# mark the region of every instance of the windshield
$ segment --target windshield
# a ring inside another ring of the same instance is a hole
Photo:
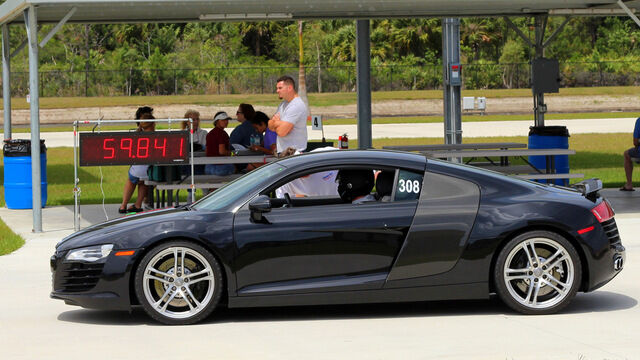
[[[270,178],[274,175],[283,171],[285,167],[275,162],[260,167],[218,189],[195,203],[192,208],[196,210],[204,210],[213,211],[223,209],[233,204],[249,192],[254,191],[259,184]]]

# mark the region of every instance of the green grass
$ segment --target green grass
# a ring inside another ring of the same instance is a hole
[[[242,102],[266,106],[276,106],[280,102],[275,93],[264,94],[198,95],[140,96],[86,97],[40,97],[40,105],[41,109],[95,107],[128,106],[177,104],[194,105],[230,105],[234,106]],[[610,96],[637,95],[638,88],[633,86],[613,87],[562,88],[558,94],[545,94],[545,96],[584,96],[603,95]],[[409,91],[380,91],[372,93],[372,101],[442,99],[443,94],[442,90],[413,90]],[[323,106],[355,104],[357,97],[355,92],[347,93],[308,93],[309,102],[315,106]],[[462,90],[462,96],[483,96],[489,98],[522,97],[531,97],[531,89],[485,89],[483,90]],[[12,98],[12,109],[17,110],[30,108],[24,97]],[[4,104],[0,104],[1,110]]]
[[[8,254],[20,248],[25,242],[23,238],[16,234],[0,219],[0,256],[3,255]]]
[[[634,118],[640,115],[636,112],[587,112],[583,113],[548,113],[544,116],[546,120],[567,120],[590,119],[627,118]],[[376,117],[372,118],[372,124],[378,124],[413,123],[443,123],[443,116],[400,116],[396,117]],[[532,115],[528,114],[518,114],[514,115],[462,115],[462,121],[469,122],[504,121],[533,120]],[[356,118],[333,118],[333,119],[323,119],[323,125],[353,125],[357,124]],[[73,125],[55,125],[53,126],[41,125],[40,132],[60,132],[73,131]],[[103,125],[100,129],[109,131],[122,130],[132,130],[135,126],[133,122],[129,125]],[[13,133],[26,133],[30,132],[29,126],[15,126],[11,128]],[[95,124],[79,126],[81,131],[90,131]],[[165,123],[158,123],[157,129],[161,130],[170,128]],[[205,121],[203,124],[204,128],[209,128],[213,126],[210,121]],[[230,122],[229,127],[232,128],[240,125],[236,122]],[[170,127],[175,130],[179,128],[179,124],[175,124]],[[312,125],[309,121],[307,125]]]
[[[570,137],[570,148],[576,150],[576,155],[569,156],[571,173],[584,173],[586,178],[596,177],[602,179],[605,187],[620,187],[624,182],[623,159],[622,154],[629,146],[629,134],[577,134]],[[106,203],[116,204],[121,202],[124,183],[127,175],[128,166],[111,166],[107,167],[79,167],[79,174],[81,194],[81,204],[97,204],[102,202],[103,197],[100,185],[101,181]],[[47,169],[48,183],[48,206],[68,204],[73,204],[73,160],[71,148],[50,148],[47,153],[48,163]],[[404,139],[394,138],[392,139],[373,139],[373,146],[377,148],[393,145],[442,144],[442,138],[418,138]],[[516,142],[527,143],[527,137],[523,136],[516,137],[499,137],[465,138],[465,142]],[[0,180],[3,184],[4,165],[0,157]],[[640,183],[640,170],[636,169],[634,173],[634,182]],[[350,140],[350,148],[357,148],[357,140]],[[0,206],[4,206],[4,191],[0,195]],[[574,183],[581,179],[573,179]],[[514,160],[513,164],[519,164]]]

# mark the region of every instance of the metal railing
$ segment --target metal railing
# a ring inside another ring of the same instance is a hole
[[[287,74],[297,79],[298,68],[289,66],[277,67],[230,67],[208,68],[100,70],[49,70],[40,72],[40,97],[71,96],[187,95],[204,94],[241,94],[274,93],[276,79],[282,75]],[[640,67],[634,62],[612,62],[570,62],[560,64],[562,87],[618,86],[640,85]],[[420,65],[383,65],[371,67],[371,91],[400,90],[442,89],[442,67],[438,64]],[[463,64],[464,89],[470,89],[530,88],[530,65],[526,63],[508,64]],[[307,92],[356,92],[356,75],[355,64],[346,66],[306,67],[306,80]],[[28,72],[12,72],[11,86],[12,96],[27,96],[29,79]]]

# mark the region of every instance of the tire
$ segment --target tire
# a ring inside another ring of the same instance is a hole
[[[569,304],[575,295],[581,283],[582,277],[582,270],[580,257],[572,244],[563,237],[555,233],[547,231],[532,231],[520,235],[509,241],[501,251],[497,259],[493,277],[498,296],[506,305],[523,314],[550,314],[559,311]],[[536,257],[532,256],[535,250]]]
[[[144,256],[135,273],[135,292],[146,313],[154,319],[164,324],[175,325],[193,324],[202,320],[209,316],[216,307],[223,291],[223,279],[221,267],[211,253],[201,246],[187,241],[173,241],[156,246]]]

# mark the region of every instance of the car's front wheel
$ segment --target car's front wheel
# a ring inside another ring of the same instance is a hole
[[[135,276],[135,288],[136,294],[146,313],[162,323],[175,325],[195,323],[207,317],[215,308],[221,296],[223,283],[222,271],[219,264],[209,251],[197,244],[184,241],[173,241],[154,248],[145,255],[137,269]]]
[[[580,258],[572,244],[559,234],[547,231],[532,231],[520,235],[509,241],[499,254],[494,271],[494,278],[496,290],[501,300],[516,311],[527,314],[547,314],[556,312],[565,307],[575,295],[581,282],[581,263]]]

